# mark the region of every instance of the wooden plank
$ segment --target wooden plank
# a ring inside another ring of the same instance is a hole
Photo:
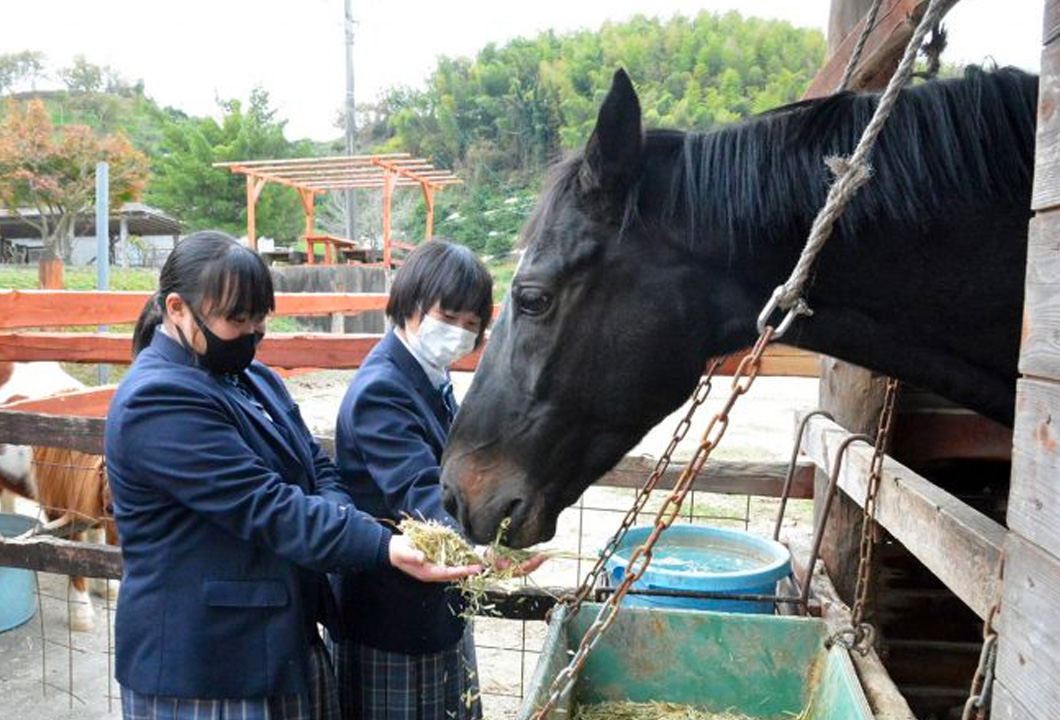
[[[72,541],[44,536],[22,540],[0,537],[0,566],[68,575],[121,580],[123,565],[121,552],[118,547]],[[487,587],[481,616],[526,620],[543,620],[560,595],[569,592],[569,588],[543,588],[528,586],[510,590],[497,587]]]
[[[112,546],[77,542],[46,536],[39,536],[24,540],[19,540],[0,537],[0,566],[96,578],[121,579],[122,571],[122,561],[120,548]]]
[[[759,375],[763,376],[808,377],[818,377],[820,370],[820,355],[790,346],[778,344],[768,346],[762,360],[761,369]],[[730,376],[734,374],[745,353],[735,353],[725,359],[716,374],[724,376]]]
[[[862,53],[860,62],[851,82],[851,87],[867,89],[878,87],[890,77],[915,27],[915,21],[911,17],[919,18],[927,7],[927,0],[885,0],[879,11],[876,28],[868,39]],[[826,96],[835,92],[864,25],[864,18],[852,28],[813,79],[803,97],[810,98]]]
[[[953,459],[970,459],[994,461],[1008,461],[1012,455],[1013,431],[1008,427],[970,411],[959,408],[927,412],[900,413],[895,423],[891,454],[906,464],[913,466],[938,460]]]
[[[151,293],[143,292],[118,292],[35,290],[0,290],[0,329],[87,326],[132,323],[137,320]],[[276,293],[276,316],[318,316],[337,312],[348,313],[385,309],[388,296],[383,293]]]
[[[89,363],[127,364],[131,362],[131,333],[98,333],[14,332],[0,334],[0,361],[55,361]],[[278,368],[295,368],[309,366],[319,368],[350,369],[359,367],[366,355],[383,336],[374,334],[268,333],[258,352],[257,358],[266,364]],[[780,345],[770,347],[764,356],[760,376],[817,376],[817,355]],[[453,366],[457,371],[473,371],[477,366],[480,354],[476,351]],[[728,359],[719,374],[724,375],[734,373],[739,359]]]
[[[693,489],[723,494],[750,495],[761,497],[780,497],[787,470],[787,463],[761,463],[730,461],[716,461],[707,464],[694,484]],[[595,484],[611,487],[639,488],[651,472],[654,464],[640,457],[628,456]],[[794,499],[811,499],[814,495],[814,465],[808,461],[802,460],[797,466],[790,495]],[[657,489],[672,489],[685,466],[674,464],[660,477]]]
[[[1005,545],[1004,594],[1000,618],[997,675],[1029,714],[1019,716],[1021,720],[1036,718],[1043,720],[1055,718],[1060,704],[1060,623],[1056,622],[1057,610],[1060,605],[1060,560],[1012,532]]]
[[[1026,277],[1023,334],[1019,370],[1023,374],[1060,380],[1060,209],[1039,214],[1030,221],[1028,243],[1028,260]],[[1058,162],[1060,162],[1060,146],[1058,146]],[[1058,125],[1058,140],[1060,140],[1060,125]]]
[[[1055,555],[1060,555],[1060,443],[1060,385],[1051,382],[1025,379],[1017,384],[1016,414],[1012,476],[1009,498],[1007,520],[1010,529]]]
[[[88,417],[64,417],[6,410],[0,410],[0,443],[20,445],[34,445],[65,448],[93,454],[103,454],[103,443],[104,419]]]
[[[0,409],[5,410],[52,415],[87,417],[104,417],[116,388],[115,384],[53,395],[48,397],[21,401],[0,405]]]
[[[737,461],[716,461],[708,464],[694,484],[693,489],[697,491],[765,497],[780,497],[787,470],[787,463],[752,463]],[[594,485],[621,488],[637,488],[641,486],[654,467],[653,463],[640,456],[626,456],[610,471],[597,481]],[[813,495],[813,465],[807,461],[800,461],[794,474],[790,498],[795,499],[811,499]],[[673,463],[656,484],[659,491],[672,489],[684,468],[684,464]],[[320,435],[317,439],[328,456],[335,457],[334,438]]]
[[[1039,89],[1036,154],[1032,199],[1032,209],[1041,210],[1060,205],[1060,43],[1053,42],[1045,47],[1041,57],[1041,72],[1039,80]]]
[[[23,445],[45,445],[73,449],[96,454],[102,454],[105,410],[99,417],[70,417],[47,415],[29,411],[19,403],[19,410],[6,405],[0,411],[0,443]],[[720,461],[712,464],[697,480],[695,486],[697,491],[770,497],[780,497],[787,468],[785,463],[750,463],[735,461]],[[597,484],[623,488],[639,487],[647,477],[652,465],[641,457],[629,456],[620,461],[617,467],[603,477]],[[808,499],[812,497],[812,464],[800,461],[795,474],[791,494],[792,499]],[[684,466],[674,463],[660,480],[658,486],[660,490],[672,489]],[[334,457],[334,438],[320,435],[317,439],[328,456]],[[47,444],[41,438],[49,438]]]
[[[1034,717],[1020,701],[1015,698],[1002,679],[998,677],[995,681],[989,717],[993,720],[1051,720],[1051,716],[1045,717]]]
[[[1042,44],[1047,45],[1055,41],[1060,35],[1060,0],[1046,0],[1045,5],[1043,28]]]
[[[877,520],[884,527],[981,618],[985,618],[996,599],[998,584],[998,568],[1006,529],[889,457],[885,462],[877,502]],[[837,448],[849,434],[845,429],[823,418],[815,418],[810,421],[807,433],[806,452],[818,467],[831,469]],[[858,443],[849,448],[840,476],[840,488],[858,504],[863,504],[872,454],[871,447]]]

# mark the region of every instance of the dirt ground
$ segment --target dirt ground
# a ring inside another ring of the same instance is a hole
[[[97,599],[97,627],[95,633],[68,633],[66,617],[66,580],[57,576],[40,574],[44,636],[40,615],[24,625],[0,635],[0,720],[59,719],[98,720],[121,717],[116,687],[111,678],[110,630],[103,602]],[[732,460],[787,461],[797,413],[814,408],[817,397],[816,379],[761,378],[735,408],[727,434],[715,456]],[[485,716],[491,720],[514,717],[534,668],[546,631],[544,623],[478,618],[475,625]],[[557,534],[545,547],[579,555],[581,559],[551,559],[531,580],[542,587],[575,586],[591,565],[595,553],[610,537],[633,498],[632,491],[607,488],[590,488],[579,504],[562,513]],[[317,434],[332,435],[336,410],[353,371],[324,371],[289,378],[288,383],[307,423]],[[775,500],[699,493],[693,500],[692,514],[725,520],[699,518],[695,521],[742,527],[764,534],[771,532],[776,506]],[[685,443],[677,450],[678,459],[689,457],[708,418],[720,405],[728,384],[721,379],[706,407],[701,410]],[[655,456],[667,445],[682,409],[660,424],[634,449],[633,454]],[[796,502],[788,509],[785,532],[803,534],[810,531],[811,516],[808,502]],[[458,399],[470,385],[470,374],[459,374],[453,379]]]

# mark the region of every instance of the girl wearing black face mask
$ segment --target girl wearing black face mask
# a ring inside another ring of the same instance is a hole
[[[121,686],[123,717],[180,720],[194,716],[319,720],[338,717],[338,704],[330,664],[317,632],[318,622],[332,627],[334,603],[323,572],[394,568],[424,581],[446,581],[474,572],[475,568],[447,569],[425,563],[422,554],[353,506],[332,463],[314,440],[278,376],[253,358],[274,302],[271,276],[258,255],[222,233],[203,231],[178,243],[161,272],[159,290],[145,306],[134,335],[134,363],[115,394],[107,418],[104,447],[125,572],[116,619],[116,676]]]

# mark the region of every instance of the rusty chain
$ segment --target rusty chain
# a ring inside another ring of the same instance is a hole
[[[567,617],[574,617],[591,594],[606,566],[628,531],[632,527],[643,510],[659,481],[669,466],[674,452],[689,430],[695,413],[706,400],[711,392],[713,379],[724,358],[718,358],[711,361],[691,397],[691,405],[676,427],[668,445],[657,461],[651,473],[637,492],[633,505],[626,513],[619,527],[600,553],[593,567],[587,574],[573,595],[565,596],[562,601],[567,605]]]
[[[773,336],[773,326],[766,326],[752,349],[741,361],[733,376],[730,395],[720,411],[712,417],[702,435],[694,456],[685,467],[671,492],[656,513],[653,530],[641,546],[636,549],[628,561],[622,582],[601,606],[595,619],[586,631],[568,665],[557,674],[550,687],[548,697],[530,720],[543,720],[552,712],[574,682],[595,645],[615,620],[620,604],[634,583],[640,579],[650,564],[654,546],[663,531],[670,527],[679,515],[682,504],[702,467],[727,430],[730,412],[738,399],[750,389],[760,370],[762,356]],[[646,483],[637,499],[646,501],[648,486],[657,483],[658,477]],[[579,598],[574,609],[578,609],[587,594],[584,587],[579,589]],[[667,450],[666,463],[676,443],[672,441]],[[596,566],[586,580],[600,572]],[[703,382],[695,393],[698,399]],[[705,392],[696,407],[706,398]],[[614,552],[610,542],[609,549]]]
[[[863,655],[868,652],[874,638],[874,630],[864,621],[872,572],[872,564],[877,532],[876,515],[878,493],[882,477],[883,465],[892,430],[895,406],[900,384],[895,378],[888,378],[875,438],[863,510],[858,567],[851,621],[853,639],[847,646]]]
[[[994,621],[1001,608],[1001,602],[999,597],[990,608],[983,629],[983,642],[977,667],[972,680],[969,696],[962,711],[961,720],[985,720],[989,715],[989,707],[993,686],[997,649],[998,633],[994,625]],[[999,566],[999,594],[1003,586],[1004,556],[1002,556]]]

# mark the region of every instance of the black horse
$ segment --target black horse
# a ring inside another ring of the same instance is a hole
[[[756,339],[755,317],[775,287],[788,278],[831,181],[823,158],[851,153],[878,102],[878,95],[846,93],[791,105],[707,134],[643,129],[637,96],[627,75],[619,70],[599,112],[598,122],[584,152],[559,164],[524,232],[526,252],[450,437],[442,474],[448,506],[477,542],[490,541],[503,517],[512,517],[508,541],[521,547],[553,536],[557,514],[611,467],[654,425],[686,400],[709,358],[746,348]],[[815,314],[798,321],[783,341],[843,359],[921,386],[1002,422],[1012,423],[1020,331],[1036,118],[1037,78],[1018,71],[969,69],[962,79],[930,82],[904,91],[870,159],[875,175],[850,204],[820,257],[806,297]]]

